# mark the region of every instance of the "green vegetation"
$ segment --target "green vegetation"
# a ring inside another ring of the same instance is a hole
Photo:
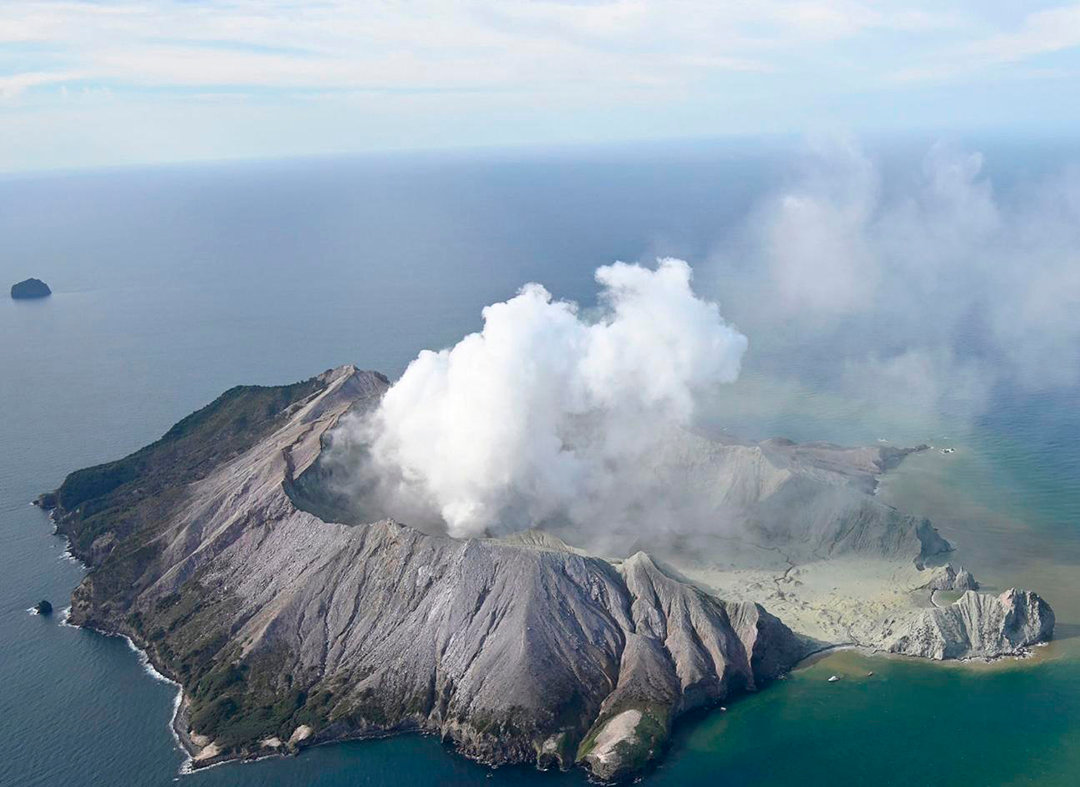
[[[668,724],[649,710],[645,710],[636,728],[633,740],[620,742],[615,747],[615,751],[626,772],[637,773],[643,770],[649,762],[659,754],[668,737]]]
[[[576,760],[580,762],[591,752],[594,747],[599,734],[611,719],[628,710],[636,710],[643,714],[635,729],[633,739],[617,743],[614,750],[627,773],[635,773],[641,770],[661,751],[669,736],[671,707],[654,703],[626,701],[618,703],[607,711],[596,721],[588,734],[579,745]]]
[[[210,737],[224,750],[244,747],[255,741],[275,735],[286,739],[300,722],[294,718],[307,701],[307,691],[291,685],[293,678],[288,672],[284,654],[262,653],[240,661],[234,649],[221,653],[207,672],[195,682],[190,692],[192,725],[195,730]]]

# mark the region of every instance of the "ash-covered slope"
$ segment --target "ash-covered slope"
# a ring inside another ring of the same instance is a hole
[[[1014,590],[1013,617],[1028,615],[1047,624],[1016,628],[1007,636],[988,635],[1005,613],[997,596],[978,593],[945,609],[933,610],[932,590],[978,588],[971,572],[932,565],[953,548],[926,519],[917,519],[881,502],[875,495],[881,475],[911,454],[927,448],[899,449],[886,446],[851,448],[824,443],[797,444],[780,438],[752,444],[725,436],[715,441],[683,432],[673,434],[649,471],[662,479],[674,498],[692,501],[668,530],[661,525],[620,534],[622,541],[643,549],[719,597],[763,604],[794,630],[822,647],[848,645],[933,658],[992,658],[1020,653],[1052,635],[1052,614],[1039,614],[1047,605],[1035,595]]]
[[[723,557],[751,544],[766,550],[779,550],[796,562],[850,555],[882,559],[897,559],[917,563],[952,549],[927,520],[916,519],[880,502],[873,496],[880,475],[911,453],[926,448],[900,449],[885,446],[852,448],[823,443],[798,444],[782,438],[752,444],[726,436],[710,439],[681,430],[673,430],[645,472],[668,492],[662,502],[664,509],[646,529],[633,524],[614,537],[609,527],[593,546],[601,551],[613,544],[636,543],[641,549],[666,551],[673,536],[690,550]],[[739,554],[737,562],[745,566],[754,556]]]
[[[760,685],[797,661],[804,647],[782,623],[755,604],[726,603],[667,576],[641,553],[620,564],[578,554],[549,537],[461,541],[422,533],[389,520],[359,527],[328,523],[295,506],[287,493],[319,457],[323,436],[345,412],[377,401],[386,379],[347,367],[285,389],[239,389],[208,408],[133,459],[72,475],[55,496],[56,521],[92,570],[74,595],[71,622],[128,635],[147,650],[154,665],[184,685],[183,711],[176,725],[200,764],[303,744],[413,729],[439,733],[470,757],[491,763],[532,761],[566,767],[579,760],[601,779],[631,775],[659,753],[678,713]],[[242,421],[247,448],[234,453],[215,439],[227,422]]]

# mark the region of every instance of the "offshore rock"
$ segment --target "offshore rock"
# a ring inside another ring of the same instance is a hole
[[[51,295],[51,291],[47,284],[40,280],[35,278],[30,278],[14,284],[11,288],[10,293],[12,299],[34,299],[43,298]]]

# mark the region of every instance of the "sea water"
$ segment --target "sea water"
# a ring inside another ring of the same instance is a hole
[[[482,305],[510,296],[524,281],[539,280],[558,296],[592,303],[592,270],[600,264],[672,254],[699,264],[785,172],[785,151],[746,144],[504,155],[395,157],[182,167],[8,178],[0,181],[0,285],[37,275],[55,290],[44,302],[0,302],[0,784],[116,785],[409,784],[584,784],[580,772],[542,774],[528,767],[488,770],[459,757],[433,738],[414,735],[318,747],[294,758],[225,765],[181,777],[184,758],[168,730],[176,688],[155,678],[125,641],[62,625],[60,612],[83,573],[30,500],[77,468],[122,456],[159,436],[179,419],[236,383],[287,383],[349,361],[396,376],[420,348],[444,346],[479,325]],[[1080,414],[1075,389],[1043,393],[1000,391],[989,413],[952,435],[928,424],[925,437],[957,447],[911,457],[882,485],[882,499],[934,519],[989,590],[1019,584],[1042,592],[1058,612],[1057,640],[1031,659],[984,665],[942,665],[840,652],[801,667],[763,691],[679,723],[664,762],[646,778],[650,784],[1075,784],[1080,776]],[[754,368],[751,350],[746,377],[730,393],[757,408],[731,408],[726,426],[758,437],[778,432],[797,439],[874,440],[882,425],[850,403],[809,392],[782,411],[760,407],[776,384]],[[58,611],[50,619],[26,612],[43,597]]]

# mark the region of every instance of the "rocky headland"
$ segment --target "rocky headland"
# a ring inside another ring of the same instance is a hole
[[[288,387],[236,387],[174,426],[161,440],[121,460],[75,472],[40,501],[89,571],[73,597],[69,622],[132,638],[158,670],[184,687],[175,727],[196,766],[293,750],[318,743],[412,731],[436,734],[467,756],[492,765],[517,762],[564,768],[580,765],[602,781],[629,778],[660,757],[677,716],[762,687],[813,651],[840,643],[935,659],[1012,656],[1053,635],[1053,612],[1031,591],[977,594],[971,573],[935,563],[951,548],[929,522],[904,516],[873,497],[878,476],[903,458],[904,451],[771,441],[758,444],[683,436],[657,462],[655,471],[696,490],[720,526],[636,543],[617,555],[605,544],[568,545],[553,532],[528,531],[499,538],[457,540],[386,519],[365,522],[328,483],[324,455],[341,418],[376,405],[389,384],[385,376],[345,366]],[[938,590],[965,591],[957,602],[940,608],[932,600]]]

